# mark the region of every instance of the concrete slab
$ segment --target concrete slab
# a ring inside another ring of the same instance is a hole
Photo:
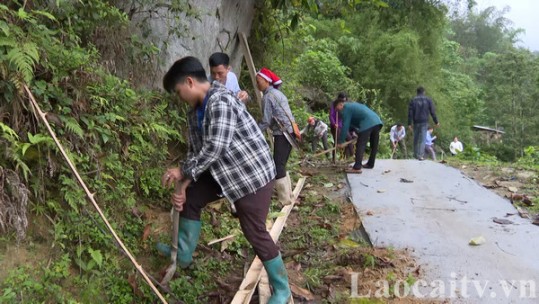
[[[418,281],[416,296],[449,298],[451,303],[539,303],[539,227],[531,224],[529,220],[521,219],[509,201],[486,189],[454,168],[430,161],[404,160],[378,160],[374,169],[364,169],[362,174],[349,174],[348,179],[351,187],[354,204],[373,245],[399,249],[410,248],[424,272],[424,282]],[[469,246],[469,240],[482,235],[487,242],[479,246]],[[502,225],[493,222],[494,218],[509,219],[514,224]],[[401,178],[412,181],[412,183],[401,182]]]

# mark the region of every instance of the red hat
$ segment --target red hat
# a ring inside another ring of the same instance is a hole
[[[274,88],[278,89],[281,84],[282,84],[282,80],[274,73],[270,70],[264,67],[256,74],[259,75],[270,83]]]

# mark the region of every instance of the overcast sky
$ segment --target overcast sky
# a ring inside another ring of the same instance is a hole
[[[510,11],[506,14],[504,16],[513,22],[513,28],[521,28],[525,30],[525,33],[521,34],[519,37],[522,42],[518,44],[534,51],[539,51],[539,0],[475,0],[478,4],[478,9],[482,10],[491,6],[495,6],[498,10],[502,10],[506,6],[510,6]]]

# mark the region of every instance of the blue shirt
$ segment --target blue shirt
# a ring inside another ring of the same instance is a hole
[[[196,108],[197,122],[197,126],[200,132],[201,130],[202,132],[202,126],[204,118],[206,107],[207,102],[209,97],[209,94],[207,94],[204,99],[202,105]]]
[[[425,145],[432,146],[433,144],[433,142],[436,138],[436,136],[432,136],[432,134],[431,133],[427,131],[426,136],[426,138]]]

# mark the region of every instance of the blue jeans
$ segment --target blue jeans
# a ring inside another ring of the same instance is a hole
[[[414,123],[413,129],[414,135],[414,157],[418,159],[422,158],[424,157],[425,145],[427,129],[427,124],[429,123],[424,122],[426,123]]]

